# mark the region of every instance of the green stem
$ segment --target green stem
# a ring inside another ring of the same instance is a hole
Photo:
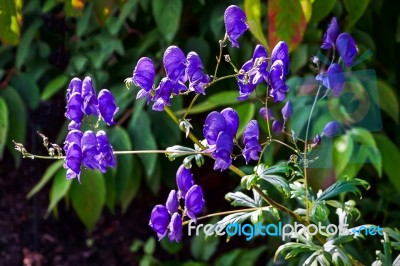
[[[219,55],[217,59],[217,63],[214,73],[213,79],[217,79],[217,74],[219,66],[221,61],[223,49],[225,40],[227,39],[227,35],[225,33],[224,39],[219,41],[220,48],[219,53]]]
[[[212,217],[226,215],[236,213],[244,212],[248,212],[263,209],[267,207],[254,207],[252,208],[239,209],[237,210],[227,211],[214,213],[202,216],[197,218],[197,220],[200,220]],[[184,220],[183,225],[189,224],[188,223],[191,221],[189,220],[185,221]]]
[[[288,148],[295,152],[296,154],[300,154],[299,150],[297,150],[291,146],[279,140],[275,139],[271,139],[272,142],[275,142],[287,147]]]

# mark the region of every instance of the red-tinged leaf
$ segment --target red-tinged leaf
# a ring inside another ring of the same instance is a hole
[[[297,47],[301,41],[307,25],[306,19],[302,10],[302,7],[299,1],[287,0],[268,0],[268,10],[269,32],[268,37],[270,46],[273,47],[280,41],[286,41],[289,47],[289,51],[291,51]]]

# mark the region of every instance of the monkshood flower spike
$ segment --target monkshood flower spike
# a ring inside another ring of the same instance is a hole
[[[243,134],[243,142],[245,146],[245,147],[242,152],[244,158],[245,158],[246,163],[247,165],[251,158],[253,160],[258,160],[259,158],[259,154],[262,150],[262,148],[260,144],[259,143],[259,137],[260,133],[259,126],[257,120],[251,120],[246,126],[246,127]]]
[[[327,73],[318,74],[316,77],[316,80],[321,81],[322,85],[327,88],[332,90],[334,97],[338,97],[342,91],[345,83],[345,75],[342,68],[339,64],[335,63],[334,63],[329,66]]]
[[[336,41],[336,46],[340,56],[344,62],[347,67],[351,67],[358,52],[358,49],[354,40],[350,34],[346,33],[341,33],[338,37]]]
[[[247,19],[245,14],[244,11],[237,6],[235,5],[231,5],[225,10],[224,17],[224,22],[226,30],[226,34],[233,48],[234,47],[239,48],[239,46],[238,39],[248,30],[249,26],[247,23]]]

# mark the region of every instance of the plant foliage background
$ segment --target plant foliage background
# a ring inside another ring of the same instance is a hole
[[[61,1],[22,1],[0,0],[0,261],[8,265],[20,265],[25,259],[46,265],[93,264],[125,265],[139,264],[144,265],[173,264],[178,261],[185,265],[252,265],[257,263],[271,265],[279,240],[270,238],[247,242],[242,239],[233,239],[225,244],[224,239],[195,237],[187,238],[181,244],[170,244],[164,241],[159,246],[148,226],[148,217],[153,204],[163,199],[175,182],[175,172],[180,162],[171,162],[162,155],[150,154],[118,156],[118,168],[103,175],[83,173],[81,184],[66,181],[61,162],[22,160],[12,141],[23,143],[29,152],[37,154],[45,153],[36,131],[44,133],[53,142],[61,145],[68,129],[64,117],[66,88],[71,77],[91,75],[97,89],[108,88],[116,97],[120,110],[117,115],[117,125],[107,130],[113,147],[117,150],[164,149],[177,143],[188,143],[183,134],[163,113],[154,112],[139,101],[134,101],[136,90],[126,90],[123,80],[132,75],[133,68],[140,57],[148,56],[161,63],[164,48],[172,44],[179,45],[185,52],[196,51],[202,58],[207,72],[212,72],[219,49],[218,42],[224,35],[223,13],[228,4],[237,4],[243,7],[250,22],[251,30],[241,41],[241,50],[228,48],[232,61],[241,62],[250,57],[256,42],[272,48],[278,40],[286,40],[291,50],[291,77],[288,81],[289,86],[296,86],[299,79],[315,74],[310,58],[318,53],[322,36],[332,16],[336,16],[344,30],[350,32],[356,40],[363,60],[355,69],[373,69],[377,72],[378,100],[382,113],[382,130],[378,132],[355,130],[337,138],[333,144],[334,169],[313,169],[312,185],[315,191],[328,186],[343,172],[370,182],[370,189],[363,193],[362,199],[354,197],[360,209],[362,222],[400,228],[399,210],[400,182],[397,165],[400,160],[399,103],[400,68],[398,64],[400,43],[400,3],[393,0],[343,0],[327,1],[323,0],[215,1],[201,0]],[[208,112],[228,106],[234,107],[239,114],[243,126],[255,116],[262,125],[258,111],[261,106],[256,102],[237,102],[237,87],[235,82],[225,81],[215,87],[191,109],[192,124],[199,130]],[[194,166],[195,179],[204,187],[208,213],[226,209],[230,205],[223,200],[226,193],[235,189],[239,179],[225,172],[221,173]],[[361,240],[349,252],[355,257],[371,263],[375,260],[374,250],[382,248],[378,238],[372,246],[364,247]],[[265,162],[272,163],[288,157],[286,150],[275,147],[264,155]],[[177,98],[173,103],[173,110],[182,115],[190,99]],[[369,164],[352,164],[350,159],[355,156],[371,159]],[[367,144],[375,148],[367,150],[356,149],[361,144]],[[328,119],[319,114],[317,124],[323,125]],[[220,76],[229,71],[229,66],[222,64]],[[307,115],[298,117],[298,123],[305,123]],[[213,163],[206,160],[206,167]]]

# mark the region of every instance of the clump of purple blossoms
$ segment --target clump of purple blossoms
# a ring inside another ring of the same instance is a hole
[[[232,164],[232,160],[231,155],[233,150],[234,140],[235,139],[239,124],[239,117],[237,113],[234,109],[230,108],[226,108],[220,112],[215,111],[211,112],[207,117],[203,129],[203,134],[209,146],[208,152],[212,152],[213,157],[216,159],[214,165],[214,170],[221,169],[221,171],[225,170]]]
[[[168,235],[169,240],[179,242],[182,237],[182,225],[183,219],[186,215],[191,220],[196,221],[196,215],[200,214],[204,208],[205,202],[202,189],[199,185],[195,185],[193,181],[193,177],[189,169],[185,168],[185,166],[181,165],[178,170],[176,176],[176,180],[178,191],[172,190],[170,192],[165,205],[156,205],[153,209],[150,216],[149,226],[156,232],[159,239],[160,240]],[[182,208],[180,205],[180,200],[183,199],[184,205]]]
[[[83,133],[80,130],[84,115],[92,115],[97,116],[103,120],[107,125],[111,125],[115,124],[113,117],[118,110],[115,99],[111,92],[106,89],[101,90],[97,98],[95,90],[90,77],[85,77],[83,82],[77,78],[73,78],[70,83],[66,93],[67,103],[65,116],[72,121],[68,126],[69,132],[66,137],[64,144],[65,157],[64,168],[67,169],[67,179],[79,178],[80,181],[81,166],[92,169],[98,169],[105,174],[108,167],[116,167],[116,160],[112,148],[109,142],[105,131],[101,130],[95,133],[89,130]]]

